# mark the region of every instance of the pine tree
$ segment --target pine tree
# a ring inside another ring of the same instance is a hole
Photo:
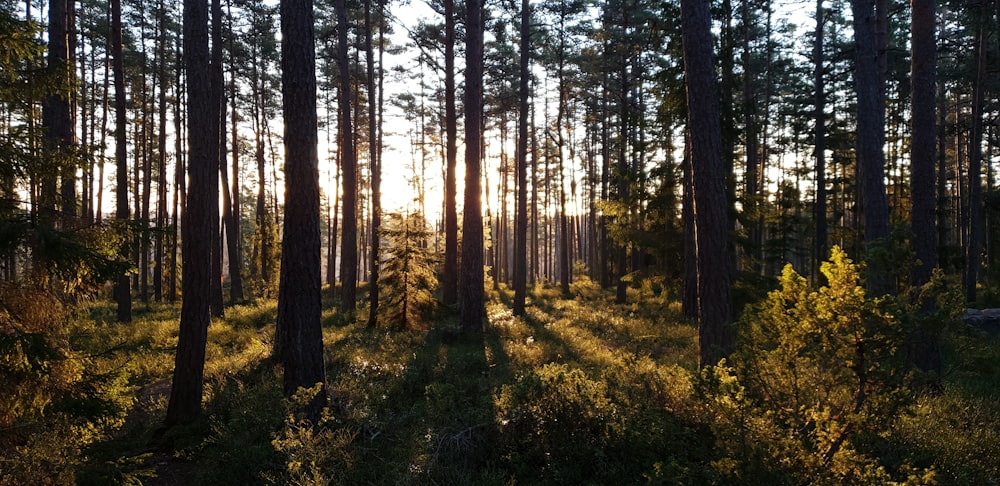
[[[438,286],[435,269],[436,257],[426,243],[431,234],[422,215],[418,213],[412,214],[390,213],[381,232],[387,243],[385,252],[384,267],[380,280],[385,305],[381,306],[379,312],[385,322],[402,330],[421,327],[436,304],[432,293]]]

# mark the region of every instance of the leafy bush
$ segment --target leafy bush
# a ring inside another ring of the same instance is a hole
[[[48,291],[4,285],[0,289],[0,418],[0,484],[75,484],[77,472],[87,461],[85,448],[101,438],[109,430],[119,424],[131,403],[127,381],[128,362],[103,360],[77,353],[69,338],[69,311]]]
[[[328,408],[324,410],[318,423],[314,423],[295,415],[292,411],[304,409],[323,388],[320,383],[314,387],[309,389],[302,388],[290,399],[285,402],[288,413],[284,427],[275,437],[272,442],[273,448],[286,456],[286,469],[284,477],[270,479],[278,484],[302,485],[339,484],[345,483],[346,471],[351,468],[352,458],[348,447],[357,435],[353,431],[338,424]]]
[[[904,466],[892,473],[866,448],[890,430],[910,397],[905,382],[909,367],[901,350],[905,335],[900,315],[913,311],[889,298],[870,298],[860,284],[859,268],[838,248],[833,249],[830,261],[820,267],[829,284],[814,290],[789,265],[784,268],[779,289],[744,314],[739,327],[739,345],[731,363],[704,370],[698,383],[721,456],[712,464],[723,479],[787,484],[805,481],[833,484],[864,484],[885,483],[900,479],[918,483],[933,480],[933,472],[914,471]]]
[[[591,379],[581,369],[573,369],[564,364],[550,363],[510,385],[502,386],[499,401],[501,433],[510,440],[510,459],[513,464],[535,470],[541,477],[554,482],[577,483],[584,479],[597,477],[607,459],[603,451],[606,446],[622,437],[624,424],[616,406],[610,399],[605,382]]]

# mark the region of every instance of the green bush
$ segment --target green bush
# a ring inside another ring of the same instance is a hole
[[[890,298],[871,298],[860,284],[860,269],[838,248],[833,249],[830,261],[820,265],[828,284],[813,290],[790,266],[786,266],[780,279],[780,288],[744,313],[738,328],[739,344],[731,362],[704,370],[698,384],[720,454],[713,464],[721,479],[784,484],[807,482],[825,484],[884,484],[894,481],[931,482],[934,474],[902,466],[890,472],[870,450],[871,444],[890,431],[900,413],[905,411],[910,395],[905,385],[909,367],[901,348],[906,334],[900,315],[914,311]]]

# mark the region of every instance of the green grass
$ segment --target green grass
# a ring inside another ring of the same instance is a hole
[[[699,388],[697,331],[666,293],[630,288],[629,305],[615,305],[613,294],[585,281],[574,285],[567,299],[556,287],[538,286],[531,291],[527,315],[516,318],[505,304],[512,294],[505,287],[491,293],[485,334],[470,336],[460,331],[457,317],[443,312],[430,330],[403,331],[366,328],[363,311],[347,318],[326,301],[323,317],[329,411],[315,428],[288,414],[294,408],[281,394],[281,372],[269,358],[276,306],[273,300],[227,308],[225,319],[213,320],[209,335],[204,416],[197,424],[159,433],[166,407],[179,315],[179,305],[138,306],[133,324],[116,324],[110,304],[95,304],[79,310],[69,332],[75,350],[94,356],[93,369],[121,377],[108,382],[105,395],[120,405],[85,451],[75,477],[80,484],[129,484],[130,480],[162,485],[151,474],[192,484],[718,484],[733,480],[726,469],[734,460],[717,444],[711,410]],[[887,434],[872,439],[867,447],[896,478],[915,470],[913,484],[927,478],[916,472],[931,469],[939,484],[996,484],[1000,474],[999,342],[963,330],[949,335],[943,393],[918,395]],[[795,478],[793,465],[763,464],[746,482],[768,477],[783,483]]]

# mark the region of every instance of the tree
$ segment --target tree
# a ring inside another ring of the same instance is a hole
[[[481,171],[483,60],[483,34],[482,23],[483,7],[480,0],[467,0],[466,39],[465,142],[466,146],[465,155],[466,177],[465,183],[461,275],[461,321],[463,330],[467,332],[481,332],[485,315],[483,253],[483,228],[481,198]]]
[[[930,281],[932,271],[937,265],[937,243],[935,186],[934,174],[937,154],[935,117],[936,103],[936,49],[935,44],[936,0],[911,0],[911,89],[912,93],[911,144],[911,248],[917,260],[911,272],[911,284],[918,288]],[[941,371],[941,360],[939,338],[932,332],[917,337],[917,348],[914,360],[918,367],[926,371]],[[926,306],[934,305],[927,301]]]
[[[381,148],[376,111],[377,101],[375,87],[375,65],[372,35],[371,0],[365,0],[365,23],[366,83],[368,102],[369,165],[371,176],[372,214],[371,236],[372,240],[371,249],[371,263],[369,289],[370,307],[369,327],[374,327],[377,321],[377,314],[379,306],[380,227],[382,214],[381,201]],[[384,14],[380,0],[379,9],[379,19],[381,20]],[[381,73],[382,68],[381,63],[378,68]]]
[[[49,18],[48,67],[57,86],[45,99],[43,109],[43,125],[48,144],[50,163],[54,163],[52,170],[47,171],[42,182],[43,205],[54,211],[56,194],[56,178],[60,173],[63,179],[61,189],[60,206],[63,218],[67,221],[76,215],[75,186],[76,166],[69,155],[75,143],[74,127],[70,107],[70,98],[72,91],[72,71],[68,62],[70,39],[70,33],[67,23],[69,12],[69,0],[54,0],[49,3]],[[42,214],[41,222],[50,221],[54,214]]]
[[[336,0],[335,4],[337,21],[338,41],[338,51],[337,55],[340,85],[339,99],[340,115],[340,151],[343,182],[343,200],[341,270],[342,291],[341,308],[347,312],[353,312],[356,305],[358,255],[357,254],[357,164],[354,143],[354,137],[351,113],[352,94],[348,53],[348,29],[346,0]]]
[[[698,313],[701,367],[714,365],[731,351],[735,344],[731,326],[731,276],[729,272],[727,246],[727,209],[725,179],[721,150],[721,120],[715,71],[709,2],[702,0],[682,0],[681,5],[685,79],[687,88],[688,124],[690,142],[698,289]]]
[[[446,164],[444,209],[445,213],[445,255],[442,294],[444,305],[454,305],[458,300],[458,227],[456,178],[457,156],[457,120],[455,90],[455,23],[454,0],[444,0],[445,32],[445,100]]]
[[[213,317],[224,317],[224,305],[222,287],[222,236],[220,231],[219,186],[219,177],[220,165],[225,159],[225,126],[224,115],[225,99],[223,91],[224,78],[222,28],[222,15],[221,0],[211,0],[211,42],[212,48],[210,70],[210,115],[213,126],[213,134],[207,137],[213,153],[209,189],[212,200],[209,204],[211,212],[211,234],[212,241],[210,306]]]
[[[885,184],[885,158],[883,148],[885,140],[884,78],[881,74],[880,58],[885,52],[880,52],[876,29],[878,11],[875,0],[852,0],[852,10],[854,21],[855,59],[854,82],[857,99],[857,136],[856,141],[858,176],[861,189],[861,201],[864,223],[864,240],[869,251],[876,244],[884,244],[889,235],[889,212]],[[870,263],[868,285],[874,295],[890,292],[889,271],[885,262],[875,259]]]
[[[183,298],[174,371],[166,417],[166,426],[188,423],[200,416],[207,332],[211,317],[209,308],[212,272],[211,264],[212,242],[212,210],[210,206],[216,202],[212,194],[213,161],[218,154],[210,138],[218,133],[218,126],[212,118],[208,20],[208,4],[206,0],[184,0],[183,52],[187,75],[188,141],[188,180],[187,199],[182,221],[183,246],[182,250],[183,268],[182,290]]]
[[[315,57],[313,6],[311,0],[283,0],[280,4],[283,109],[285,124],[285,200],[281,271],[279,282],[276,353],[284,367],[283,386],[285,395],[290,397],[301,388],[309,388],[325,383],[321,318],[320,198],[319,189]],[[303,412],[315,420],[326,402],[325,392],[322,387]]]
[[[981,12],[976,21],[976,38],[974,51],[975,73],[971,111],[971,130],[968,141],[969,146],[968,161],[968,234],[965,246],[965,272],[963,281],[967,302],[976,302],[978,277],[982,266],[983,217],[982,184],[982,147],[984,102],[986,87],[986,74],[989,51],[986,41],[989,35],[987,25],[989,15],[986,10],[987,2],[981,2],[978,7]]]
[[[518,132],[516,162],[517,191],[514,252],[514,292],[513,311],[514,315],[525,315],[525,310],[527,271],[527,229],[528,223],[527,210],[527,169],[529,100],[530,94],[529,90],[531,47],[530,5],[529,0],[521,0],[521,7],[519,76],[519,93]]]
[[[124,84],[124,75],[122,45],[121,0],[112,0],[111,4],[112,16],[111,41],[113,56],[113,72],[115,92],[115,115],[116,119],[115,138],[116,149],[115,153],[117,186],[116,202],[116,217],[120,225],[124,226],[129,218],[128,195],[128,177],[126,131],[127,122],[126,115],[126,96]],[[130,322],[132,317],[131,302],[131,290],[128,274],[119,277],[114,291],[117,303],[117,321],[122,322]],[[125,260],[129,259],[128,239],[124,238],[121,245],[120,256]]]
[[[437,280],[434,269],[435,261],[434,255],[425,243],[430,234],[426,229],[425,220],[419,213],[406,215],[397,213],[388,214],[388,221],[382,232],[389,242],[382,284],[384,286],[386,307],[381,311],[390,322],[396,323],[401,330],[414,328],[433,307],[434,301],[432,290],[437,287]]]
[[[827,203],[826,180],[826,96],[824,77],[825,64],[824,59],[824,25],[825,15],[823,5],[823,0],[817,0],[815,18],[816,25],[813,42],[815,130],[814,139],[814,148],[816,163],[815,173],[816,189],[814,212],[815,228],[815,254],[814,259],[817,269],[827,252]]]
[[[231,9],[231,3],[227,3],[228,10],[227,14],[229,34],[228,42],[230,54],[230,77],[229,84],[231,109],[232,165],[232,184],[231,189],[228,180],[228,171],[225,165],[225,158],[220,155],[220,173],[222,181],[221,191],[223,198],[223,220],[226,231],[227,253],[229,258],[230,298],[230,303],[238,303],[243,301],[244,297],[242,273],[243,263],[241,226],[241,186],[239,138],[237,122],[238,118],[237,105],[235,55],[235,42],[233,28],[233,17]]]

